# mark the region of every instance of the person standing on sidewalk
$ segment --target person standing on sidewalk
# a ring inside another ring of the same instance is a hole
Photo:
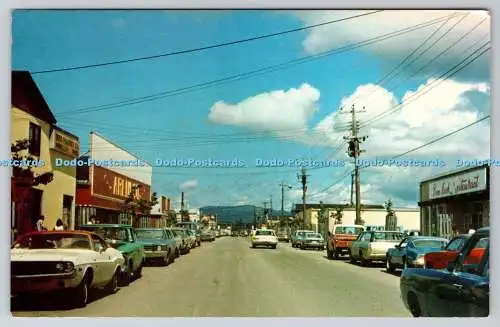
[[[56,227],[53,229],[56,231],[63,231],[65,230],[64,225],[62,219],[58,219],[56,223]]]
[[[45,226],[44,225],[45,216],[41,215],[36,223],[36,230],[40,232],[42,231],[46,231],[47,230]]]

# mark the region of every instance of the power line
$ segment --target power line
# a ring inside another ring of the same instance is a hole
[[[218,79],[180,88],[162,92],[155,93],[147,96],[137,97],[111,103],[85,107],[73,110],[64,111],[56,114],[57,117],[100,111],[153,101],[177,95],[179,95],[241,80],[289,68],[301,64],[346,52],[399,36],[431,26],[449,18],[449,15],[443,17],[431,20],[409,27],[351,44],[334,49],[315,55],[306,56],[279,64],[273,65],[250,71],[233,75]]]
[[[350,20],[374,14],[385,10],[377,10],[370,12],[347,17],[312,25],[302,27],[269,34],[267,34],[239,40],[221,43],[195,48],[175,51],[161,54],[114,61],[106,62],[97,64],[93,64],[53,69],[31,72],[32,75],[39,74],[43,74],[77,70],[100,67],[121,64],[167,57],[172,56],[197,52],[233,45],[245,43],[264,39],[302,31],[335,23]]]

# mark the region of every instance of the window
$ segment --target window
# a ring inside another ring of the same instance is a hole
[[[467,251],[465,257],[459,255],[459,258],[456,267],[458,271],[476,274],[482,274],[481,264],[487,262],[488,256],[489,241],[489,237],[482,237],[480,238],[472,238],[470,242],[467,246]]]
[[[407,246],[409,241],[406,237],[399,245],[402,249],[403,248]]]
[[[257,235],[266,236],[274,236],[274,232],[267,230],[257,230],[255,234],[257,237]],[[306,234],[302,232],[302,236],[303,236]]]
[[[363,234],[362,238],[360,239],[363,241],[371,242],[370,241],[372,233],[370,232],[368,233]]]
[[[335,233],[338,234],[353,234],[358,235],[358,234],[363,232],[363,228],[362,227],[348,226],[338,226],[337,228],[336,226]]]
[[[374,232],[373,235],[373,241],[398,241],[402,240],[403,236],[403,234],[402,233],[392,232]]]
[[[450,242],[447,247],[447,251],[461,251],[462,248],[465,242],[465,239],[463,238],[456,238]]]
[[[41,127],[38,125],[30,122],[29,127],[29,149],[28,149],[30,154],[36,156],[40,156],[41,138]]]

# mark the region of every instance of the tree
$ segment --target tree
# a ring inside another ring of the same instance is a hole
[[[389,199],[390,200],[386,201],[384,206],[386,211],[385,228],[385,230],[389,230],[389,231],[398,229],[397,228],[397,218],[393,209],[392,208],[393,205],[391,200]]]
[[[332,215],[335,220],[335,224],[342,224],[343,216],[343,208],[341,207],[339,207],[334,210],[336,210],[334,214]]]
[[[157,193],[153,192],[150,199],[146,200],[142,198],[136,196],[137,191],[142,186],[138,185],[133,185],[129,194],[123,203],[122,207],[122,211],[132,217],[132,226],[139,227],[139,218],[150,215],[152,207],[158,204],[158,200]]]
[[[177,221],[176,212],[173,210],[169,210],[167,213],[167,222],[166,220],[167,226],[174,226]]]
[[[32,171],[32,167],[29,165],[23,165],[22,167],[13,167],[13,177],[16,184],[21,184],[30,187],[49,184],[53,179],[53,172],[47,172],[40,174],[36,174]],[[29,147],[30,143],[28,139],[21,139],[11,144],[11,154],[12,160],[25,161],[33,161],[36,159],[34,157],[25,154]]]

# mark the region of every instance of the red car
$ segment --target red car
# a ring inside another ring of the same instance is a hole
[[[472,235],[467,234],[457,236],[451,240],[441,252],[437,252],[427,253],[424,258],[425,264],[425,268],[432,269],[446,269],[449,263],[454,261],[457,256],[462,250],[467,241]],[[471,251],[469,255],[464,259],[464,264],[473,264],[478,263],[482,256],[487,245],[487,240],[485,239],[479,242],[483,244],[478,244],[478,247]]]

